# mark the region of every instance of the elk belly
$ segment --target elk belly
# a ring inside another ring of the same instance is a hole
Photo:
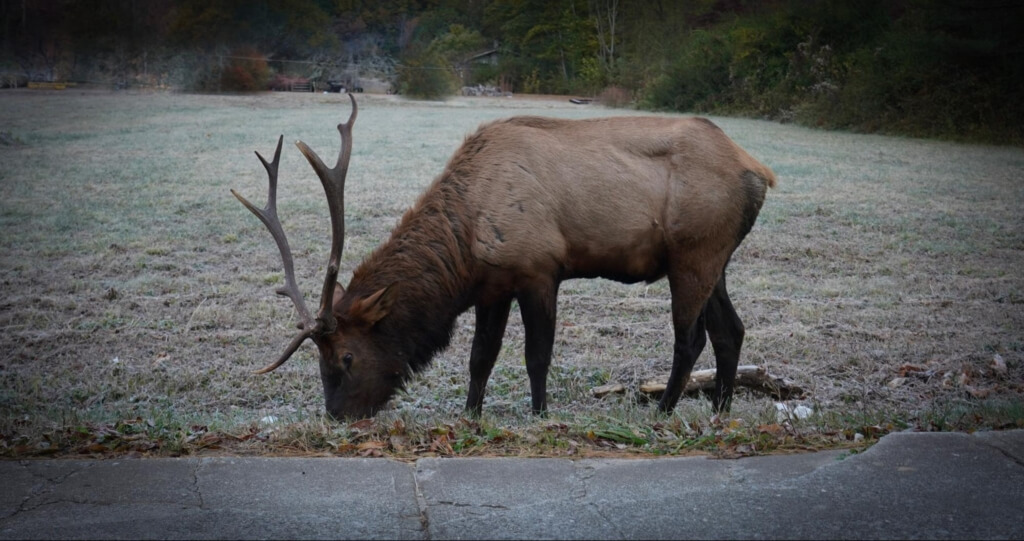
[[[649,228],[642,231],[618,231],[614,236],[604,235],[578,235],[570,241],[568,246],[564,278],[585,278],[602,277],[626,283],[633,283],[642,281],[653,282],[663,277],[667,271],[667,253],[663,231],[658,221],[652,220]]]

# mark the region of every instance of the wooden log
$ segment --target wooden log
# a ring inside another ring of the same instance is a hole
[[[791,380],[781,377],[768,374],[766,370],[754,365],[742,365],[737,368],[736,387],[743,387],[772,396],[777,399],[784,400],[803,396],[806,392]],[[696,395],[702,392],[709,393],[714,391],[716,370],[710,369],[692,372],[683,394]],[[645,381],[640,386],[640,392],[647,394],[658,394],[663,393],[667,385],[667,375],[665,378]],[[624,392],[625,388],[620,384],[610,384],[592,389],[595,396],[600,397],[613,393]]]
[[[592,394],[597,398],[601,398],[609,394],[620,394],[625,392],[625,386],[618,383],[613,383],[596,387],[591,390]]]

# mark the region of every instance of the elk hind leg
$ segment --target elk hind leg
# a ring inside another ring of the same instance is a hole
[[[475,309],[476,317],[476,325],[471,352],[469,365],[470,369],[470,382],[466,405],[466,410],[473,415],[480,415],[485,394],[486,385],[500,350],[510,310],[511,297],[490,305],[477,305]]]
[[[743,324],[736,312],[727,293],[724,271],[705,306],[705,317],[707,332],[711,340],[716,359],[716,385],[712,400],[713,409],[717,413],[729,411],[734,390],[740,352],[745,332]]]
[[[556,319],[557,295],[558,284],[552,284],[544,287],[520,291],[517,296],[519,302],[525,333],[525,355],[527,372],[530,380],[532,405],[533,414],[542,414],[546,409],[546,379],[552,356]]]
[[[669,273],[669,280],[672,299],[672,315],[675,338],[672,368],[666,388],[658,406],[660,411],[669,412],[674,409],[688,381],[694,365],[707,342],[705,313],[704,306],[712,288],[714,281],[694,270],[674,268]]]

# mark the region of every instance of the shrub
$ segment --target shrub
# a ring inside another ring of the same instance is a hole
[[[707,31],[700,30],[693,33],[674,65],[664,74],[653,82],[644,95],[644,104],[650,108],[680,111],[708,111],[725,104],[730,83],[729,65],[731,58],[728,42],[721,36]]]
[[[220,90],[238,92],[252,92],[266,89],[271,74],[265,57],[253,49],[249,48],[241,48],[232,52],[227,65],[220,74]]]
[[[453,94],[457,86],[455,76],[447,62],[437,54],[423,53],[407,57],[397,69],[397,82],[400,92],[405,95],[416,98],[437,100]]]
[[[852,3],[835,0],[808,3],[801,0],[788,0],[771,10],[747,13],[692,32],[683,39],[666,69],[643,89],[641,105],[653,109],[747,114],[832,128],[890,132],[918,136],[987,140],[1015,144],[1024,139],[1024,84],[1024,69],[1016,53],[1024,42],[1010,21],[1019,20],[1024,8],[1002,3],[979,9],[951,5],[942,9],[927,2],[914,3],[906,10],[893,10],[889,3],[874,0]]]
[[[630,105],[632,98],[631,93],[627,90],[619,86],[612,85],[604,89],[597,97],[597,101],[604,105],[609,107],[622,108]]]

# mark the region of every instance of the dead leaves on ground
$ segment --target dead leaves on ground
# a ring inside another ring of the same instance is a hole
[[[827,448],[846,447],[861,441],[854,441],[853,433],[848,434],[838,431],[826,432],[799,428],[789,420],[774,423],[752,424],[740,418],[714,416],[706,421],[685,421],[678,419],[653,424],[648,430],[643,427],[629,427],[618,425],[611,419],[604,420],[585,432],[585,439],[594,446],[622,451],[636,451],[658,455],[674,455],[694,453],[707,454],[720,458],[736,458],[789,450],[819,450]]]
[[[268,436],[255,425],[245,431],[235,434],[212,431],[205,425],[193,425],[185,427],[162,426],[150,419],[138,417],[119,421],[113,424],[85,423],[44,434],[40,441],[32,442],[17,434],[0,434],[0,454],[14,457],[63,455],[110,456],[178,456],[197,453],[207,450],[217,450],[251,440],[266,441]]]
[[[817,450],[868,443],[854,437],[855,433],[866,434],[872,441],[891,430],[891,426],[857,431],[824,433],[797,429],[790,421],[752,426],[742,419],[715,417],[705,422],[694,421],[687,423],[679,419],[656,423],[650,426],[627,426],[610,419],[599,419],[584,427],[572,427],[564,423],[550,422],[521,433],[490,427],[475,420],[461,419],[457,423],[438,425],[425,430],[409,431],[399,420],[388,426],[367,419],[349,425],[350,436],[334,447],[332,454],[343,456],[375,457],[388,456],[395,458],[491,456],[614,456],[621,454],[677,455],[694,453],[707,454],[722,458],[735,458],[785,450]]]
[[[19,457],[55,455],[66,456],[171,456],[225,454],[324,455],[352,457],[410,459],[425,457],[512,456],[589,456],[710,454],[718,457],[734,458],[784,450],[815,450],[862,443],[853,433],[837,432],[823,434],[812,429],[798,429],[789,421],[767,424],[751,424],[741,419],[715,417],[701,421],[686,421],[676,418],[648,425],[627,425],[607,417],[579,426],[550,422],[514,432],[473,419],[461,419],[454,423],[408,428],[402,420],[365,419],[345,425],[276,424],[270,428],[256,422],[239,433],[227,433],[202,425],[179,427],[162,426],[150,419],[136,418],[123,420],[111,425],[86,423],[52,433],[41,441],[31,442],[14,434],[0,434],[0,455]],[[874,440],[889,430],[880,428],[876,431],[860,430]]]
[[[365,419],[348,425],[349,436],[333,447],[333,454],[344,456],[377,457],[385,456],[408,457],[447,456],[470,456],[481,453],[487,448],[497,449],[497,447],[513,440],[516,436],[511,431],[486,427],[474,420],[462,419],[454,424],[446,424],[433,427],[425,431],[409,431],[402,420],[395,420],[388,426],[371,419]]]
[[[938,366],[938,361],[923,365],[906,363],[898,367],[895,377],[887,382],[888,388],[897,389],[910,385],[915,381],[929,382],[939,377],[939,384],[945,389],[962,389],[967,396],[976,399],[985,399],[1002,392],[1007,391],[1018,393],[1024,391],[1024,382],[1009,381],[1009,372],[1006,362],[999,353],[994,353],[988,365],[983,367],[964,363],[958,367]]]

